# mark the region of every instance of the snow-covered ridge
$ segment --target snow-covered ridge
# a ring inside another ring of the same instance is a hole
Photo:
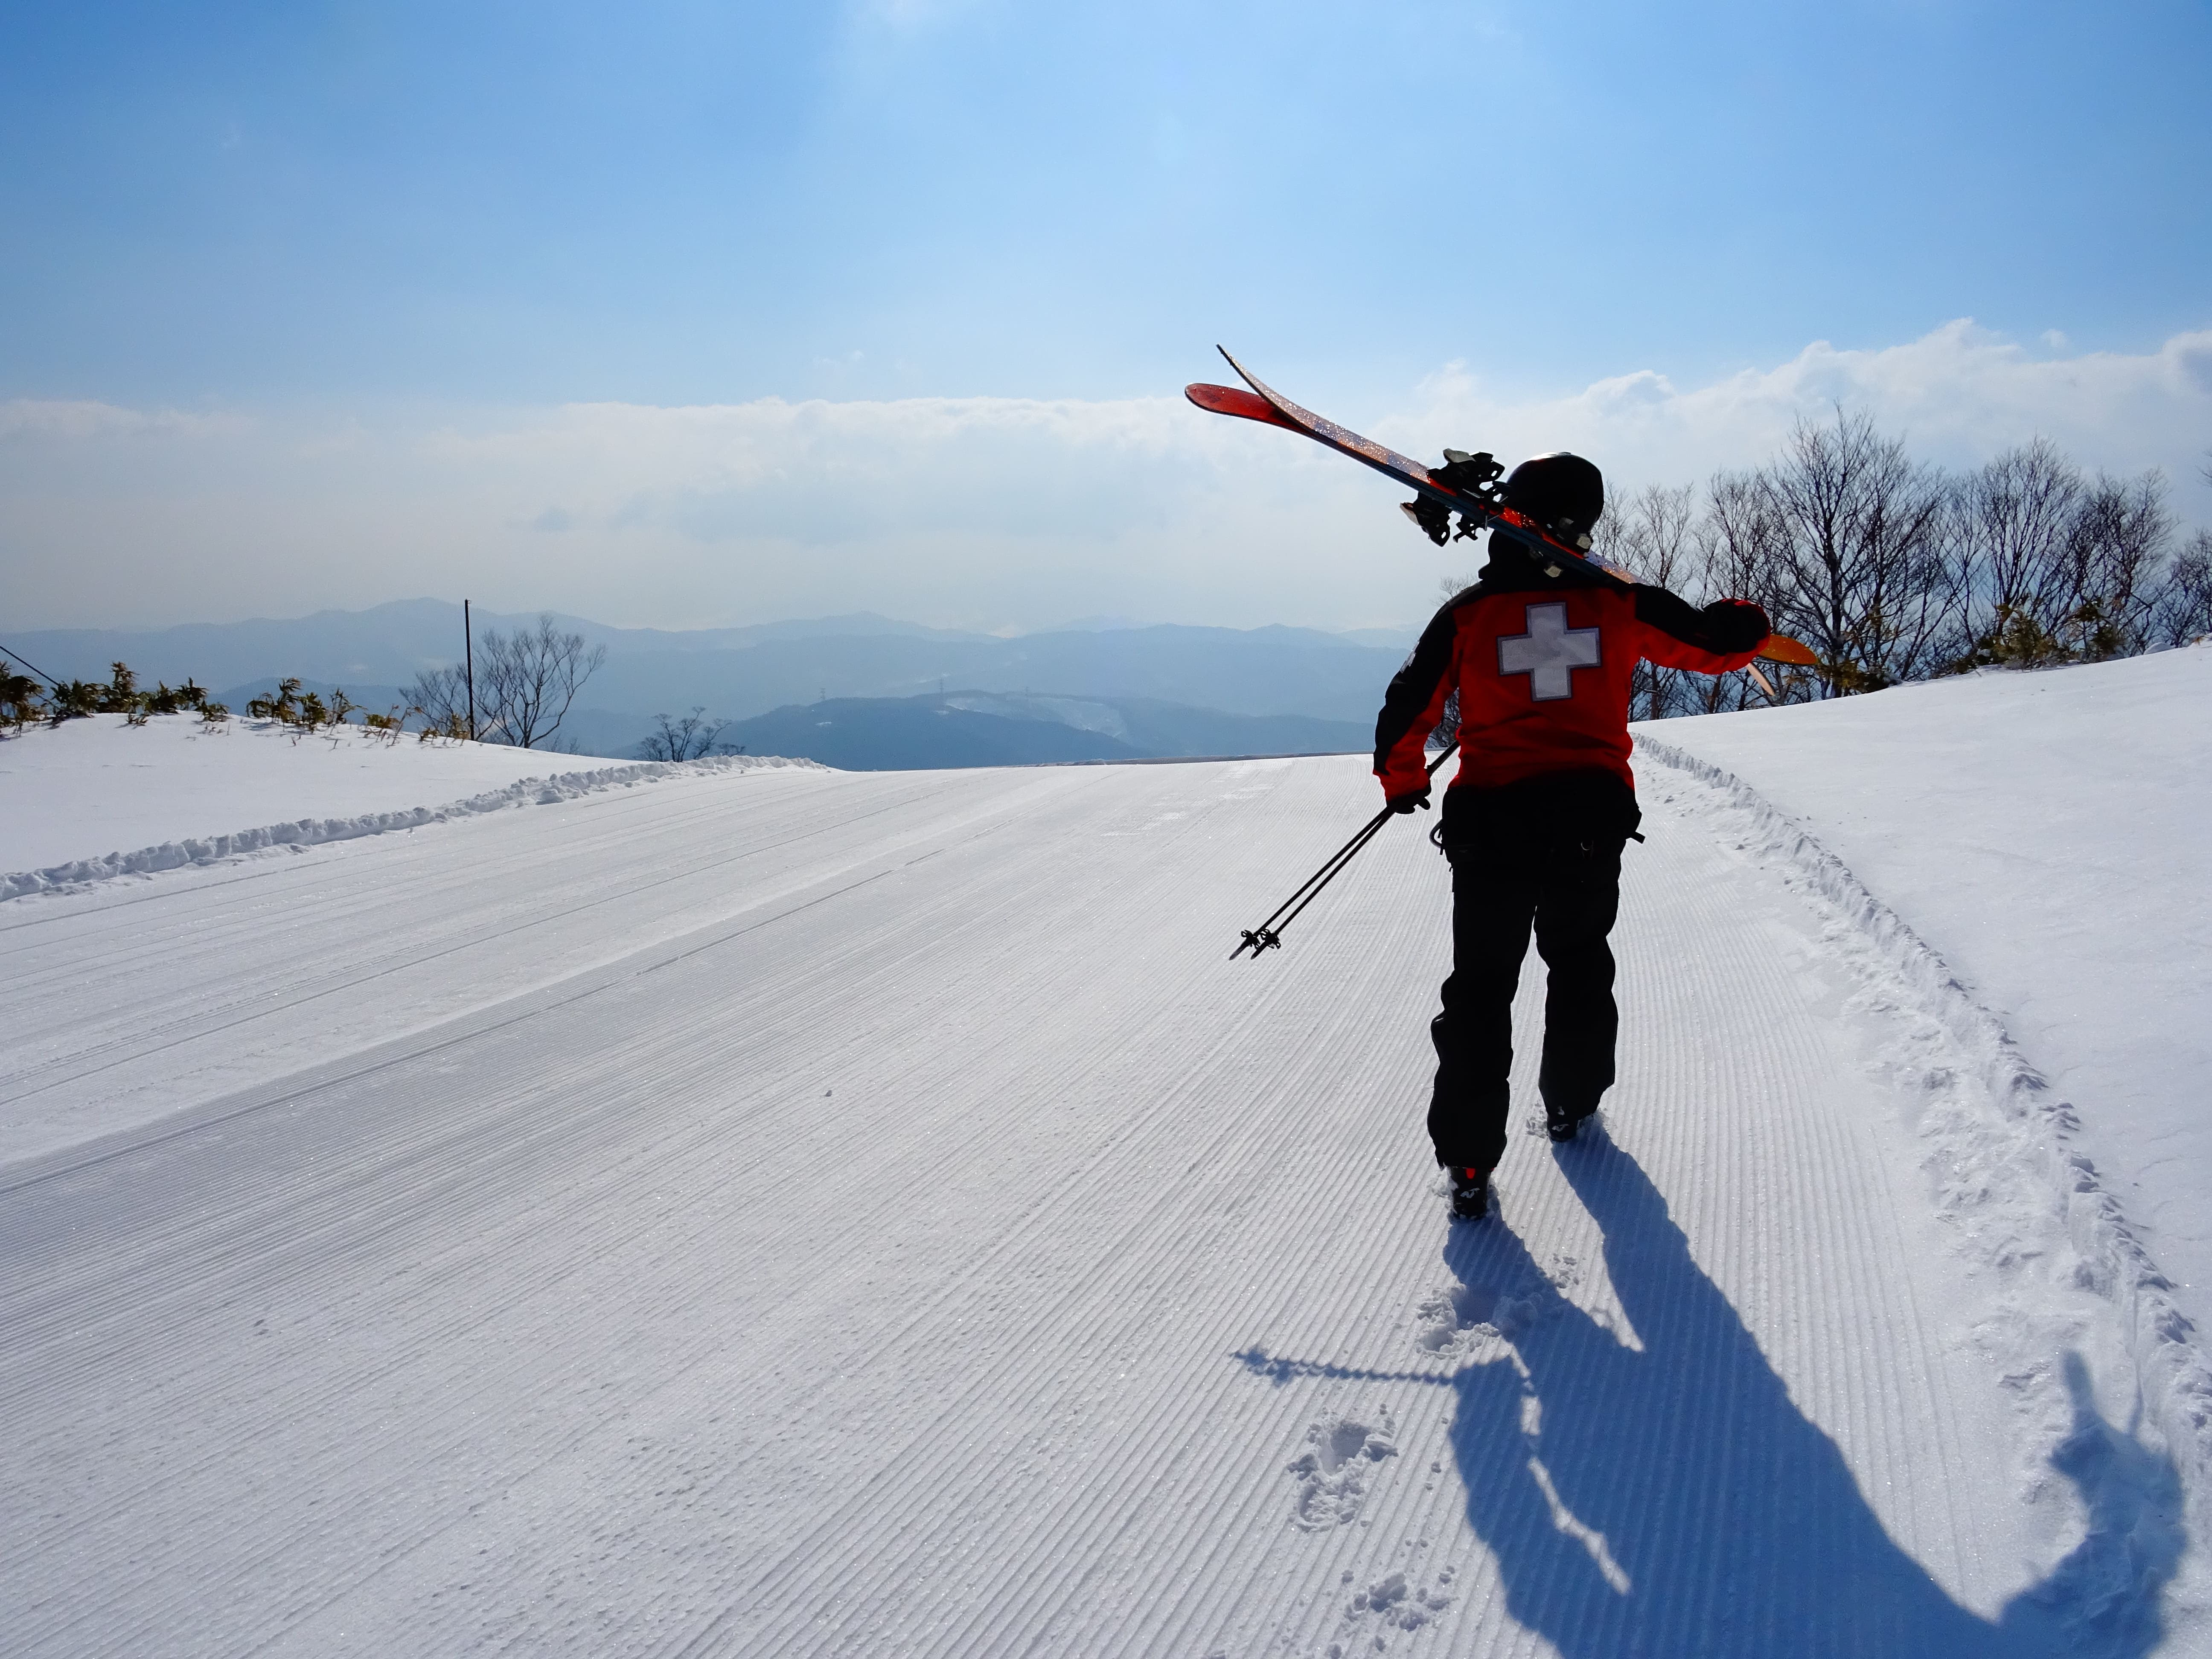
[[[1945,961],[1822,843],[1733,773],[1639,730],[1637,753],[1712,787],[1733,810],[1735,823],[1714,828],[1755,861],[1778,870],[1832,919],[1829,939],[1874,997],[1929,1016],[1949,1041],[1887,1057],[1900,1077],[1917,1082],[1929,1103],[1918,1126],[1945,1216],[1957,1224],[1969,1250],[2003,1270],[2035,1269],[2038,1237],[2061,1228],[2073,1257],[2041,1264],[2052,1281],[2093,1291],[2113,1303],[2136,1368],[2143,1410],[2183,1470],[2189,1508],[2200,1535],[2212,1516],[2212,1370],[2171,1293],[2173,1285],[2138,1240],[2088,1158],[2069,1146],[2077,1119],[1996,1018],[1963,986]],[[1963,1079],[1945,1063],[1957,1055],[1975,1069]]]
[[[400,830],[521,806],[555,804],[599,791],[658,782],[674,777],[781,769],[828,770],[812,761],[738,755],[678,763],[642,762],[519,780],[508,785],[446,804],[324,818],[309,817],[206,837],[191,837],[28,871],[0,874],[0,902],[46,891],[78,890],[94,882],[219,861],[280,847],[300,848]]]

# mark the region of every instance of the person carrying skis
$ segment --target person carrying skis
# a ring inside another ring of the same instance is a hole
[[[1390,807],[1403,814],[1430,805],[1425,741],[1455,705],[1461,757],[1434,833],[1453,871],[1453,968],[1430,1029],[1438,1060],[1427,1121],[1438,1163],[1449,1170],[1454,1216],[1472,1220],[1486,1212],[1489,1178],[1506,1146],[1512,1002],[1532,929],[1548,975],[1539,1086],[1553,1141],[1571,1140],[1614,1079],[1614,960],[1607,941],[1617,914],[1621,852],[1639,825],[1626,729],[1632,671],[1638,660],[1716,675],[1747,665],[1770,635],[1766,614],[1752,602],[1729,599],[1698,609],[1662,587],[1628,585],[1565,559],[1555,563],[1495,529],[1480,580],[1441,607],[1389,686],[1377,720],[1374,769]],[[1526,460],[1505,479],[1502,501],[1571,547],[1587,549],[1605,498],[1598,467],[1563,452]],[[1409,508],[1434,538],[1442,508],[1423,501]]]

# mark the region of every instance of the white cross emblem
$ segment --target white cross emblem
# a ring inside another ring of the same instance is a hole
[[[1598,666],[1601,662],[1601,631],[1596,627],[1570,630],[1564,603],[1531,604],[1525,607],[1527,632],[1520,635],[1500,636],[1498,641],[1500,675],[1528,673],[1533,702],[1567,699],[1574,696],[1573,668]]]

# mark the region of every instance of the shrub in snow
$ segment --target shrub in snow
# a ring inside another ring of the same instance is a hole
[[[396,743],[403,729],[406,717],[397,705],[393,705],[386,714],[364,713],[362,722],[367,731],[381,736],[388,746]]]
[[[157,682],[157,690],[146,697],[144,706],[149,714],[166,714],[203,710],[206,704],[205,690],[189,677],[182,686],[172,689],[164,682]]]
[[[71,680],[55,686],[51,703],[51,720],[56,726],[70,719],[87,718],[100,711],[103,688],[95,683]]]
[[[280,681],[276,696],[252,698],[248,704],[248,717],[275,721],[292,728],[296,739],[324,727],[333,727],[344,724],[359,708],[339,687],[333,688],[331,701],[326,706],[319,693],[301,690],[302,682],[295,677]],[[367,717],[372,725],[382,723],[380,717]]]
[[[20,731],[33,720],[46,718],[40,683],[28,676],[10,672],[0,672],[0,724],[11,725]]]
[[[259,720],[282,720],[295,711],[295,695],[300,686],[299,679],[290,678],[280,682],[276,697],[258,696],[250,699],[247,707],[248,718]]]

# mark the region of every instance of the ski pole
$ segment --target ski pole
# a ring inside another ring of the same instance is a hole
[[[1280,933],[1322,890],[1380,830],[1391,817],[1397,815],[1388,805],[1279,906],[1257,928],[1243,930],[1242,941],[1229,960],[1235,961],[1247,948],[1252,950],[1255,962],[1267,948],[1280,948]],[[1431,778],[1455,750],[1455,743],[1441,750],[1425,769]]]

